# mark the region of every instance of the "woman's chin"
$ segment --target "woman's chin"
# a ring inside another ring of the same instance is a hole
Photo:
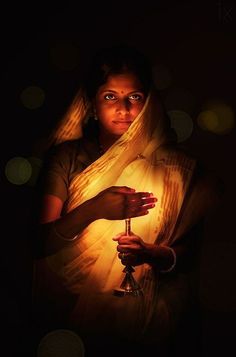
[[[118,136],[118,137],[123,135],[128,129],[130,125],[126,126],[128,125],[123,125],[125,126],[120,126],[118,129],[118,127],[113,130],[112,133],[114,136]]]

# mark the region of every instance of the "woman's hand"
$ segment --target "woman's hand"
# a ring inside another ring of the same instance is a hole
[[[119,251],[118,257],[120,258],[123,265],[130,265],[135,266],[140,265],[144,263],[148,263],[149,261],[151,245],[146,243],[138,236],[131,232],[130,236],[125,234],[126,233],[121,233],[117,236],[113,238],[113,240],[118,242],[117,249],[118,253]],[[153,247],[154,249],[154,244]]]
[[[122,219],[136,217],[145,215],[149,213],[149,209],[155,207],[155,203],[157,199],[152,193],[148,192],[137,192],[133,189],[125,186],[114,186],[106,189],[99,193],[99,194],[90,200],[95,205],[96,213],[96,219],[120,220]]]
[[[112,239],[118,242],[117,248],[118,256],[121,261],[123,265],[128,265],[135,266],[140,265],[146,263],[159,270],[163,270],[168,269],[175,263],[173,260],[173,254],[169,247],[161,245],[146,243],[138,236],[131,232],[130,236],[125,233],[121,233]]]

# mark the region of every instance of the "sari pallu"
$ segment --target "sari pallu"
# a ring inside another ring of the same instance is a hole
[[[195,168],[195,161],[178,150],[171,149],[168,145],[169,138],[165,116],[154,92],[150,93],[141,112],[128,129],[106,153],[73,179],[69,188],[69,198],[66,208],[68,212],[104,189],[111,186],[128,186],[134,188],[138,191],[151,191],[158,199],[156,207],[150,210],[149,214],[142,217],[132,218],[132,231],[148,243],[162,244],[169,246],[191,228],[198,220],[204,209],[203,205],[194,189],[187,203],[186,199]],[[85,333],[113,335],[117,333],[124,337],[139,339],[152,329],[156,339],[159,330],[161,337],[169,334],[173,322],[181,311],[186,299],[187,289],[184,279],[179,277],[175,282],[175,288],[159,289],[159,274],[147,264],[136,266],[134,276],[143,289],[143,298],[134,298],[129,296],[120,298],[113,295],[114,288],[119,287],[124,277],[122,264],[117,256],[116,243],[111,239],[117,234],[124,231],[124,221],[111,221],[100,219],[91,224],[80,234],[77,243],[44,260],[48,267],[57,274],[68,290],[78,297],[75,307],[71,313],[70,320],[72,325]],[[63,122],[63,132],[74,138],[65,126],[73,118],[77,120],[77,124],[81,123],[86,110],[78,111],[78,117],[69,115],[68,120]],[[169,300],[174,299],[175,318],[170,312],[167,295]],[[54,142],[62,142],[65,138],[60,139],[60,130],[57,129],[57,136]],[[69,124],[72,128],[77,126]],[[174,296],[177,291],[179,295]]]

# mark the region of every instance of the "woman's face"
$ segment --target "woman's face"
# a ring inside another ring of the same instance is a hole
[[[95,98],[95,108],[97,117],[98,117],[100,129],[106,134],[118,137],[125,133],[133,121],[143,108],[146,98],[140,80],[132,73],[124,73],[126,74],[109,75],[107,82],[99,88]]]

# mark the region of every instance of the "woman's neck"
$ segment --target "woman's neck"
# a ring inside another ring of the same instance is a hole
[[[115,136],[104,132],[100,130],[99,135],[99,142],[100,150],[103,154],[105,152],[118,140],[119,136]]]

